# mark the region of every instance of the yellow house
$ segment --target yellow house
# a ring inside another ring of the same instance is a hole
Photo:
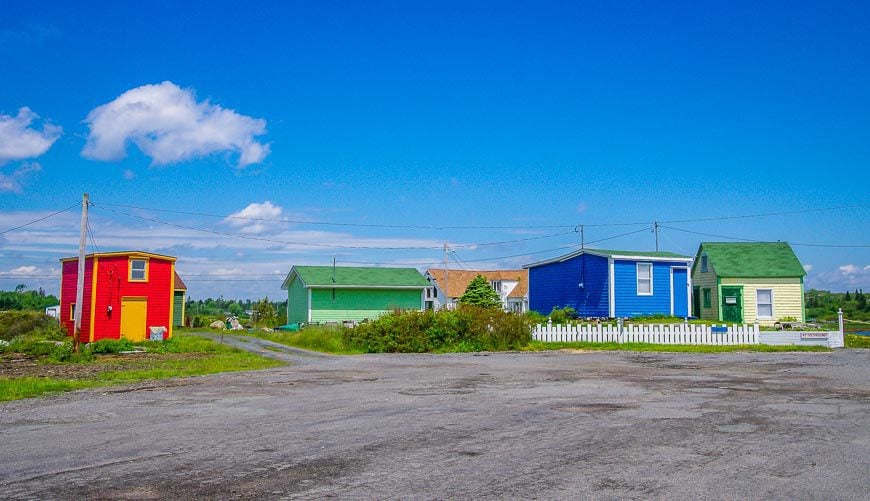
[[[783,320],[805,322],[803,278],[807,273],[787,242],[706,242],[700,244],[692,269],[693,295],[693,314],[702,319],[720,321],[728,323],[757,323],[767,325]]]

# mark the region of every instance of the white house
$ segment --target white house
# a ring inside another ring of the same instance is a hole
[[[470,283],[477,275],[481,275],[487,279],[492,287],[499,295],[505,310],[523,313],[528,312],[528,270],[458,270],[429,268],[424,276],[431,285],[426,291],[425,304],[427,309],[440,309],[449,304],[451,308],[462,295]]]

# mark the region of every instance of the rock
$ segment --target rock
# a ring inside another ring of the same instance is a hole
[[[226,328],[224,322],[219,321],[215,321],[210,324],[209,325],[210,328],[213,328],[221,330],[225,330]]]

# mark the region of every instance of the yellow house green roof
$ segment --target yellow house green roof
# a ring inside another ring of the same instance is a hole
[[[292,278],[297,275],[307,287],[384,288],[416,288],[421,289],[430,285],[416,268],[353,267],[311,266],[293,266],[282,284],[282,289],[287,289]]]
[[[700,265],[701,257],[706,252],[708,261],[718,277],[738,278],[793,277],[802,277],[807,274],[788,242],[704,242],[700,244],[693,268]]]

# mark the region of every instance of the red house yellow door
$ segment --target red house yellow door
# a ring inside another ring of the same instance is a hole
[[[136,342],[146,340],[147,320],[147,298],[122,298],[121,305],[120,330],[121,337]]]

